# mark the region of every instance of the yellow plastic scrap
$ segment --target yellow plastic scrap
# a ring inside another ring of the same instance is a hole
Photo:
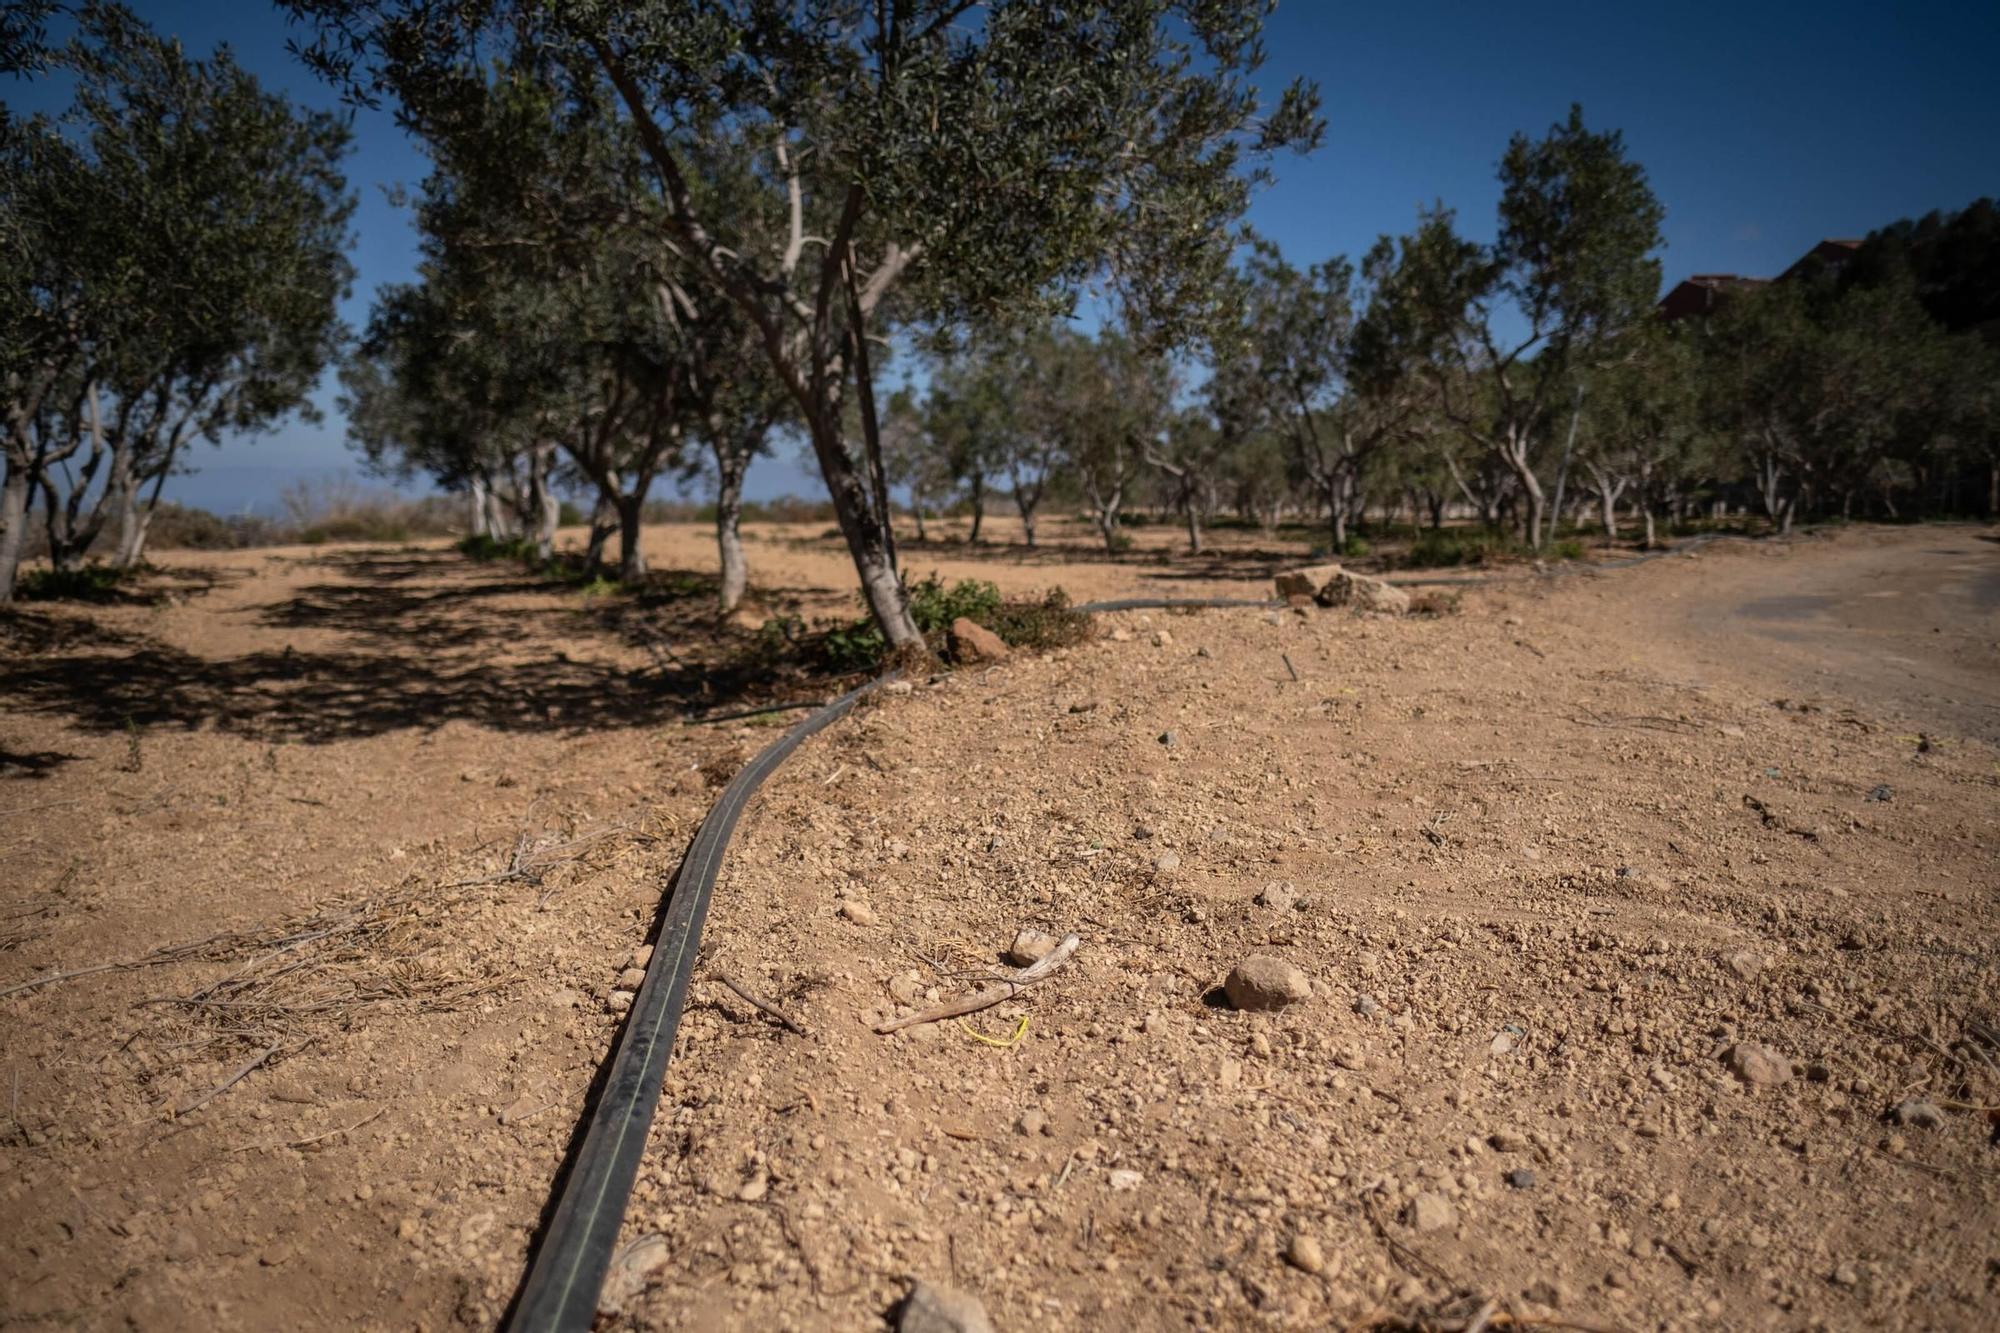
[[[978,1031],[962,1018],[958,1024],[970,1038],[985,1045],[1003,1049],[1009,1049],[1018,1044],[1025,1036],[1029,1027],[1029,1017],[1024,1014],[1019,1019],[1011,1033],[1004,1037],[996,1037]]]

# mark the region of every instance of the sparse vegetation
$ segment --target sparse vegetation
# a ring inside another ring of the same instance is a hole
[[[18,576],[15,597],[22,601],[105,601],[114,599],[137,571],[119,569],[96,562],[59,569],[44,567],[28,569]]]

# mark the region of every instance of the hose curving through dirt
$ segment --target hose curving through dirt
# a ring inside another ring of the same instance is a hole
[[[821,706],[768,746],[732,779],[700,826],[670,883],[654,951],[608,1066],[608,1072],[571,1167],[558,1184],[559,1194],[506,1326],[517,1333],[578,1333],[591,1327],[658,1102],[712,894],[727,843],[749,798],[801,743],[838,720],[896,675],[893,671]],[[1089,614],[1158,609],[1273,608],[1287,603],[1270,599],[1136,597],[1086,603],[1074,609]],[[1623,568],[1706,544],[1710,535],[1658,552],[1594,568]],[[1460,583],[1509,582],[1508,575],[1426,581]],[[1524,577],[1547,578],[1553,570]]]

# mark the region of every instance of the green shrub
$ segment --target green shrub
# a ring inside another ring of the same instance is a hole
[[[507,560],[533,561],[536,554],[536,544],[533,539],[525,537],[502,539],[483,534],[465,536],[456,544],[460,553],[475,561],[492,562]]]
[[[1415,538],[1401,561],[1407,566],[1420,568],[1482,564],[1494,550],[1497,539],[1493,534],[1481,532],[1476,533],[1453,529],[1426,529]]]
[[[93,563],[69,569],[38,568],[21,572],[16,580],[16,596],[22,601],[106,601],[115,598],[118,587],[128,576],[128,571]]]
[[[986,625],[999,610],[1003,602],[997,585],[986,581],[967,579],[947,587],[937,573],[933,573],[908,588],[910,610],[919,630],[927,635],[948,629],[953,620],[964,617]]]
[[[1559,540],[1552,544],[1552,554],[1558,559],[1575,561],[1584,559],[1585,547],[1580,539],[1571,537]]]
[[[1056,589],[1040,600],[1004,601],[996,585],[982,580],[963,580],[947,586],[935,573],[908,587],[912,616],[934,654],[947,655],[949,625],[962,616],[991,629],[1010,645],[1036,651],[1078,643],[1089,635],[1089,617],[1072,609],[1066,593]],[[759,632],[760,647],[773,652],[800,646],[825,669],[842,675],[877,669],[888,656],[888,644],[871,619],[862,618],[823,632],[816,639],[802,640],[802,624],[791,617],[766,622]]]
[[[874,670],[887,654],[887,642],[872,620],[866,618],[826,631],[818,641],[818,654],[824,666],[831,671],[842,674]]]
[[[1068,595],[1060,588],[1049,592],[1040,602],[1024,601],[1001,603],[987,625],[1010,645],[1036,651],[1045,651],[1082,642],[1090,635],[1090,617],[1073,609]]]

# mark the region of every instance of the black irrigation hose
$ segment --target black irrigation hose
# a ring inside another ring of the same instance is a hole
[[[732,779],[699,828],[673,878],[655,949],[610,1063],[604,1086],[507,1326],[517,1333],[578,1333],[591,1327],[659,1098],[723,852],[745,805],[765,779],[804,741],[845,715],[866,695],[892,678],[893,672],[861,686],[820,707],[763,750]],[[1286,603],[1270,599],[1141,597],[1085,603],[1074,609],[1089,614],[1149,609],[1272,608]],[[1713,535],[1664,551],[1597,568],[1622,568],[1707,543]],[[1492,578],[1451,581],[1492,582]]]
[[[732,779],[699,828],[676,873],[655,950],[611,1061],[608,1077],[508,1326],[513,1330],[588,1330],[591,1326],[660,1095],[712,891],[726,846],[745,804],[764,780],[804,741],[846,714],[868,693],[890,679],[884,675],[828,703],[763,750]]]
[[[1267,609],[1286,606],[1285,601],[1269,599],[1216,598],[1133,598],[1086,603],[1072,608],[1079,613],[1094,614],[1146,609],[1254,608]]]

